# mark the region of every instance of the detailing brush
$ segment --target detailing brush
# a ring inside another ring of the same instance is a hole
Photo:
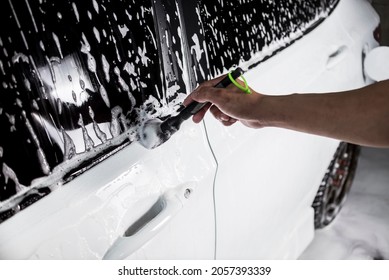
[[[183,122],[201,110],[207,103],[200,103],[193,101],[192,103],[180,110],[178,114],[175,116],[170,117],[163,121],[158,119],[154,119],[146,121],[140,129],[140,137],[139,141],[141,145],[148,149],[152,149],[157,147],[168,140],[180,127]],[[238,78],[243,74],[243,70],[241,68],[237,68],[224,78],[218,84],[213,87],[218,88],[224,88],[233,82],[232,79],[234,80]]]

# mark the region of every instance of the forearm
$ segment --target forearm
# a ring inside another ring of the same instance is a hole
[[[285,96],[265,96],[262,103],[262,115],[258,118],[263,120],[265,126],[272,126],[300,131],[324,136],[362,145],[381,147],[389,147],[389,81],[385,81],[363,88],[345,92],[320,94],[296,94]]]

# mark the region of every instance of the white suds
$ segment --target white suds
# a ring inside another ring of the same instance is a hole
[[[152,149],[162,144],[163,140],[160,136],[162,133],[160,128],[160,124],[163,122],[158,119],[151,119],[153,120],[146,121],[140,126],[138,131],[140,139],[139,138],[139,143],[143,146],[148,149]]]

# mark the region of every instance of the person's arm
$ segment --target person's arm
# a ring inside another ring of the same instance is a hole
[[[235,87],[231,86],[226,89],[216,89],[211,86],[221,78],[202,83],[184,102],[185,106],[193,100],[200,102],[209,102],[214,105],[211,108],[211,113],[225,125],[230,125],[238,120],[247,126],[255,128],[268,127],[276,127],[288,129],[334,138],[348,142],[367,146],[384,147],[389,147],[389,80],[380,82],[358,89],[348,91],[329,93],[295,94],[280,96],[263,95],[254,91],[251,95],[244,94]],[[192,117],[195,122],[200,122],[209,106]]]

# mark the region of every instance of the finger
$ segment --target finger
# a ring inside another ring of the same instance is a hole
[[[197,123],[201,122],[209,108],[213,105],[209,103],[207,104],[195,114],[193,115],[192,120],[196,123]]]
[[[187,106],[196,99],[192,98],[196,96],[196,92],[201,91],[202,91],[205,89],[213,88],[215,86],[223,79],[224,79],[226,75],[222,75],[214,79],[206,81],[200,84],[194,91],[189,94],[183,102],[184,107],[185,106]]]
[[[230,126],[237,122],[237,120],[232,118],[228,121],[221,121],[224,126]]]
[[[214,117],[220,121],[229,122],[231,119],[231,117],[224,113],[218,108],[216,106],[212,106],[210,109],[210,111]]]
[[[224,100],[229,94],[229,90],[228,90],[224,88],[204,87],[200,87],[190,94],[189,99],[192,101],[196,101],[200,103],[210,102],[212,103],[221,102],[225,102],[228,100]],[[185,100],[187,101],[183,104],[186,104],[188,100]]]

